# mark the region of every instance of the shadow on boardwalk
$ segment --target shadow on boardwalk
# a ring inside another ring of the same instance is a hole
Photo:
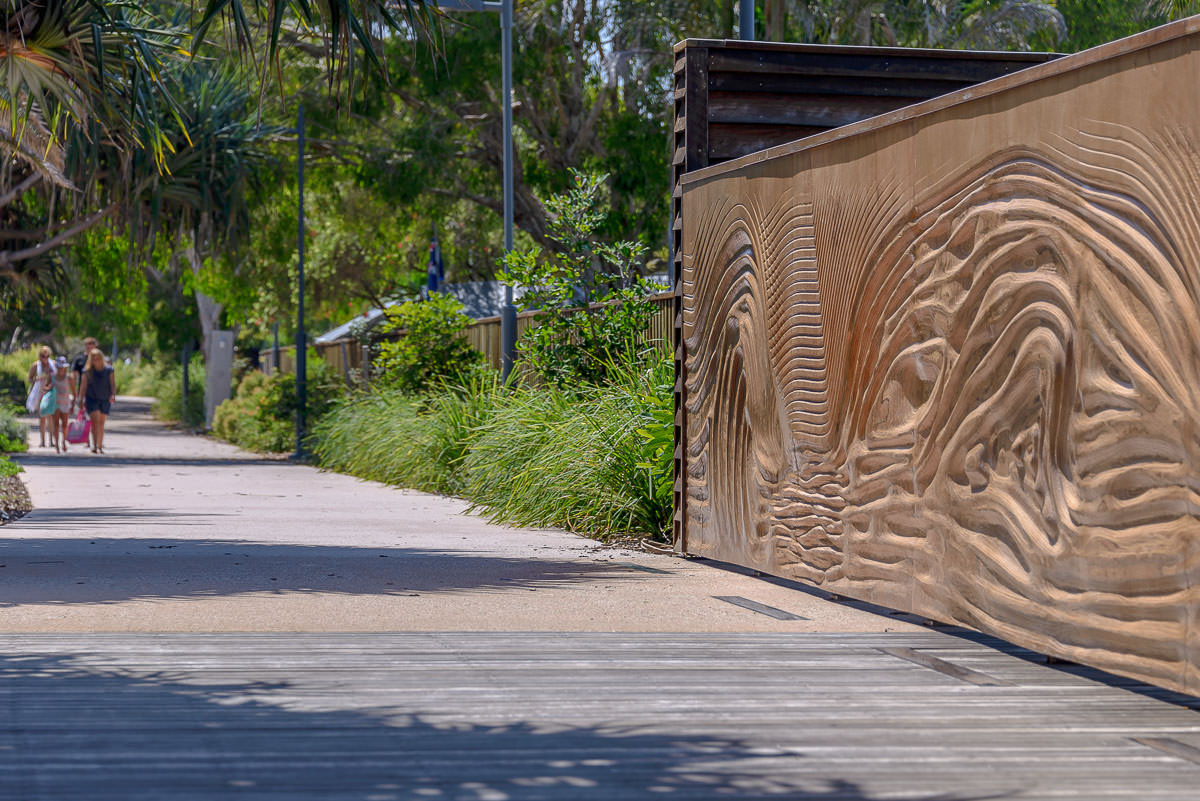
[[[32,603],[101,603],[127,600],[226,596],[254,592],[308,592],[381,595],[548,588],[588,581],[646,581],[653,577],[625,566],[586,561],[512,558],[448,549],[284,545],[198,539],[30,537],[32,531],[78,530],[82,523],[98,531],[161,519],[173,526],[220,525],[221,513],[183,515],[147,509],[109,509],[101,513],[73,510],[42,510],[9,532],[20,536],[0,538],[0,607]]]
[[[0,685],[9,713],[0,720],[0,798],[27,801],[167,801],[232,798],[391,801],[458,799],[502,801],[645,801],[652,799],[776,798],[851,801],[874,798],[846,779],[788,779],[779,762],[811,764],[803,753],[782,753],[711,735],[646,733],[617,727],[553,725],[518,720],[498,725],[480,725],[408,709],[374,709],[368,712],[315,710],[338,702],[283,683],[187,684],[174,674],[124,675],[111,669],[82,667],[68,656],[0,657]],[[966,795],[904,796],[959,801]],[[404,683],[402,670],[380,679]]]

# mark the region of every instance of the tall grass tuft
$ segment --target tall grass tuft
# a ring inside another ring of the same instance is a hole
[[[420,398],[385,390],[350,396],[339,403],[313,427],[310,447],[322,466],[368,479],[430,492],[459,495],[464,491],[463,463],[476,429],[491,411],[498,392],[498,381],[491,372],[478,371],[458,386],[450,386]]]
[[[468,495],[477,509],[495,521],[519,525],[560,527],[599,537],[626,534],[664,536],[671,516],[670,481],[664,496],[662,476],[671,474],[671,450],[662,455],[656,450],[661,439],[653,430],[665,420],[661,410],[672,408],[673,363],[663,354],[656,354],[647,363],[613,363],[607,368],[611,383],[601,386],[586,385],[573,391],[553,388],[526,389],[502,396],[488,421],[479,427],[465,462]]]
[[[461,495],[471,500],[473,508],[495,521],[517,525],[560,527],[599,537],[630,534],[659,537],[665,535],[671,512],[671,439],[673,363],[665,350],[642,362],[611,364],[608,371],[613,383],[600,387],[587,385],[573,390],[543,387],[501,387],[491,371],[476,373],[461,386],[446,387],[417,399],[382,390],[343,401],[315,427],[312,448],[322,466],[365,478],[433,492]]]

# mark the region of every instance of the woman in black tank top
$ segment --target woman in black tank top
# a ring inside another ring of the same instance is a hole
[[[104,425],[116,395],[115,378],[113,368],[106,366],[103,354],[99,349],[93,349],[88,355],[88,363],[83,375],[81,391],[87,413],[91,419],[94,445],[92,449],[92,453],[103,453]]]

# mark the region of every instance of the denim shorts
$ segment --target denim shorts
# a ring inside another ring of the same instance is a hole
[[[107,416],[110,412],[111,406],[111,401],[107,399],[102,400],[89,398],[85,398],[85,405],[88,416],[95,412],[99,411]]]

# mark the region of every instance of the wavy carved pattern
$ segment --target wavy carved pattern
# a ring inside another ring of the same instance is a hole
[[[684,267],[684,328],[688,357],[688,550],[800,578],[857,597],[976,627],[1033,647],[1194,693],[1200,692],[1200,527],[1200,162],[1195,127],[1163,125],[1149,133],[1130,125],[1094,121],[1032,145],[998,147],[969,166],[903,192],[894,173],[870,185],[826,181],[842,166],[813,168],[810,153],[752,166],[686,191]]]

